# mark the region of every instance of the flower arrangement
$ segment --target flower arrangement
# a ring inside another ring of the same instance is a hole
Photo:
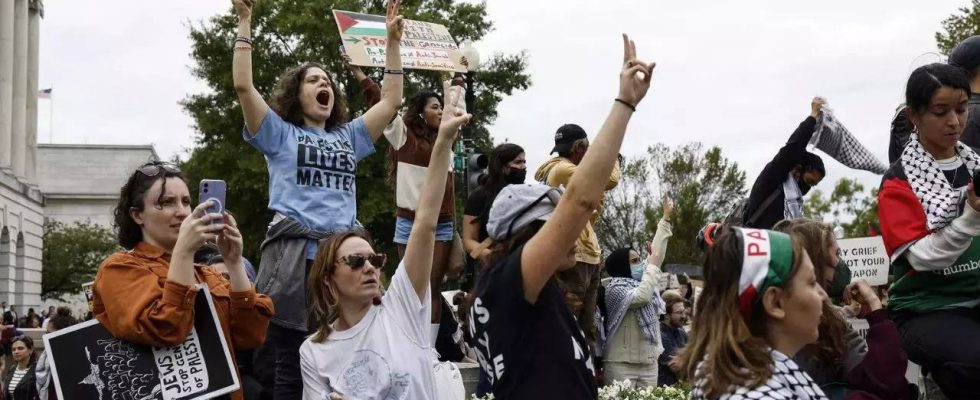
[[[681,386],[676,387],[672,386],[658,387],[634,387],[632,383],[628,380],[618,381],[599,389],[599,400],[691,400],[692,396],[689,388]]]
[[[685,385],[658,387],[634,387],[632,383],[628,380],[618,381],[599,389],[599,400],[692,400],[690,388]],[[477,397],[472,394],[469,400],[494,400],[493,394],[488,394],[484,397]]]

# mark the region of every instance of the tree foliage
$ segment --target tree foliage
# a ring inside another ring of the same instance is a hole
[[[42,298],[61,300],[64,296],[80,292],[82,284],[93,280],[98,267],[102,261],[118,248],[112,230],[90,222],[77,222],[73,224],[66,224],[48,219],[44,224],[43,235],[42,266]]]
[[[980,35],[980,0],[972,0],[970,6],[962,7],[958,9],[959,13],[950,16],[942,21],[942,25],[943,31],[935,33],[935,38],[940,51],[947,56],[958,43],[967,38],[976,35]]]
[[[603,210],[595,227],[601,246],[607,253],[618,248],[631,247],[641,251],[652,239],[655,232],[657,220],[654,219],[654,210],[657,203],[654,198],[650,185],[650,166],[645,158],[625,159],[621,167],[622,175],[618,186],[606,194]]]
[[[745,196],[745,173],[739,169],[736,163],[725,158],[718,147],[705,148],[701,143],[691,143],[673,149],[661,144],[648,148],[645,158],[626,161],[620,185],[606,196],[603,213],[597,225],[597,234],[605,252],[628,244],[641,249],[654,237],[661,214],[665,195],[674,201],[674,209],[672,218],[673,232],[665,257],[665,263],[701,265],[704,255],[697,247],[694,239],[701,228],[710,222],[721,220],[739,200]]]
[[[827,198],[818,188],[812,191],[804,203],[804,215],[809,218],[820,220],[843,228],[845,238],[863,237],[868,236],[870,232],[878,230],[878,202],[877,197],[878,189],[874,188],[866,193],[864,186],[855,180],[848,178],[840,178]]]
[[[195,65],[191,72],[209,86],[209,91],[188,96],[182,105],[195,121],[197,144],[182,167],[192,182],[205,178],[225,179],[228,184],[228,208],[236,214],[246,239],[246,256],[255,261],[271,214],[266,208],[268,200],[268,175],[262,155],[242,140],[243,119],[233,87],[231,43],[237,33],[237,18],[229,12],[190,27]],[[345,96],[351,116],[359,115],[367,108],[356,81],[348,72],[339,55],[340,38],[330,10],[335,9],[385,15],[384,0],[259,0],[253,10],[252,29],[254,41],[252,55],[254,85],[268,98],[280,74],[290,67],[309,61],[322,63],[334,77]],[[485,151],[491,147],[492,141],[487,128],[497,117],[496,109],[503,97],[531,86],[530,77],[526,73],[526,54],[497,54],[487,56],[474,80],[475,101],[468,107],[475,115],[471,122],[477,147]],[[389,144],[379,139],[376,154],[358,163],[357,186],[358,218],[382,243],[392,237],[394,223],[393,190],[385,182],[385,154]],[[484,3],[471,3],[451,0],[404,0],[400,11],[406,18],[444,24],[457,40],[478,40],[493,29]],[[439,71],[407,70],[404,96],[424,90],[441,89]],[[381,71],[366,69],[366,73],[380,83]]]

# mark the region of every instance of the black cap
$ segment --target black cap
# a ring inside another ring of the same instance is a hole
[[[949,57],[948,64],[955,66],[970,72],[980,66],[980,36],[971,36],[958,44],[952,51]]]
[[[583,128],[575,124],[565,124],[558,129],[555,135],[555,145],[550,153],[565,153],[571,150],[571,147],[574,142],[578,140],[587,138],[587,135]]]

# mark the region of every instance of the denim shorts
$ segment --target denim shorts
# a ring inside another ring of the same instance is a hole
[[[397,244],[406,245],[414,223],[415,221],[398,216],[396,220],[395,232],[393,241]],[[445,242],[453,241],[453,231],[454,227],[453,222],[445,222],[441,223],[438,223],[436,229],[436,241]]]

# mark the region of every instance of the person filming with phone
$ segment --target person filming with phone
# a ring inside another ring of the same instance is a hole
[[[204,201],[192,210],[190,193],[186,181],[177,167],[168,163],[152,162],[136,168],[121,189],[119,200],[114,212],[114,220],[119,244],[124,250],[112,254],[99,266],[93,289],[93,314],[112,336],[131,342],[158,347],[173,346],[184,341],[193,327],[197,284],[205,283],[212,296],[219,321],[231,352],[257,347],[264,342],[270,317],[275,313],[271,298],[257,293],[249,281],[243,265],[243,239],[233,215],[226,213],[208,213],[208,209],[217,205],[214,200]],[[229,279],[224,279],[212,268],[192,263],[194,254],[207,241],[215,241],[228,269]],[[231,399],[243,399],[241,390],[231,394]]]

